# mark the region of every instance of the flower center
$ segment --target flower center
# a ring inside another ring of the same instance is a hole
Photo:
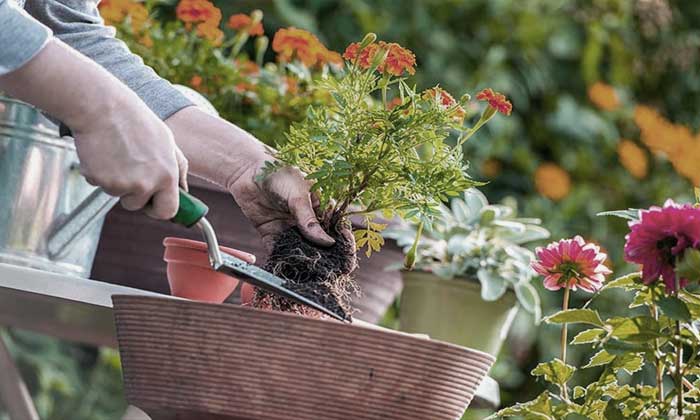
[[[678,238],[673,236],[669,236],[657,242],[656,245],[657,249],[660,251],[660,255],[664,263],[672,265],[675,263],[675,256],[673,252],[673,248],[678,244]]]
[[[575,278],[581,278],[582,276],[580,273],[580,268],[577,263],[569,261],[558,265],[554,272],[562,274],[559,280],[559,284],[566,284],[570,279]]]

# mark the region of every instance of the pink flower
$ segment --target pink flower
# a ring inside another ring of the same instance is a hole
[[[642,278],[646,284],[663,279],[668,293],[675,291],[676,274],[675,269],[678,259],[687,248],[700,248],[700,209],[688,204],[683,205],[677,204],[671,200],[667,200],[662,208],[655,206],[641,212],[639,221],[630,222],[631,232],[626,236],[625,253],[625,260],[643,265]],[[685,287],[689,281],[682,277],[679,281],[681,287]]]
[[[564,239],[550,244],[545,248],[536,248],[537,260],[532,263],[532,268],[539,274],[545,276],[544,285],[547,289],[556,291],[569,285],[570,289],[574,291],[578,288],[593,293],[601,288],[605,278],[611,271],[603,264],[607,257],[605,253],[600,252],[600,248],[592,243],[586,243],[581,236],[577,236],[572,239]]]

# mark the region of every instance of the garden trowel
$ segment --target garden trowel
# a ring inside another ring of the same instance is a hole
[[[189,228],[196,225],[201,231],[208,248],[208,253],[211,266],[215,270],[239,278],[243,281],[272,293],[292,300],[303,305],[307,306],[327,315],[342,321],[347,321],[347,319],[319,304],[285,287],[285,280],[252,264],[231,255],[221,252],[214,229],[205,217],[209,210],[207,205],[181,188],[180,193],[180,204],[177,214],[171,221]]]

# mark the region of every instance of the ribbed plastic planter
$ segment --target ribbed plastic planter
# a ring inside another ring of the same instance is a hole
[[[460,418],[495,359],[490,355],[446,343],[419,338],[401,333],[302,317],[291,314],[264,311],[235,305],[223,305],[154,297],[113,296],[114,308],[127,400],[149,413],[154,419],[321,420],[456,420]]]

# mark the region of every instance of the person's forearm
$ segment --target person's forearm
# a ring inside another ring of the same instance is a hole
[[[259,166],[262,161],[271,159],[268,147],[263,144],[246,131],[218,117],[210,115],[193,106],[179,111],[165,121],[173,133],[176,142],[189,161],[189,172],[193,174],[230,190],[232,184],[236,182],[242,174],[246,172],[255,165]]]
[[[133,94],[105,70],[90,60],[56,39],[51,39],[40,52],[21,68],[0,77],[0,89],[12,96],[35,105],[63,122],[73,129],[80,129],[89,118],[93,118],[97,115],[107,118],[119,109],[120,103],[127,100],[126,96]]]
[[[124,42],[115,38],[115,29],[104,25],[97,8],[97,0],[27,0],[26,8],[33,16],[52,30],[57,38],[99,64],[134,91],[153,112],[163,120],[185,107],[191,106],[192,102],[179,92],[167,81],[158,76],[153,69],[145,65],[142,59],[131,52]]]

